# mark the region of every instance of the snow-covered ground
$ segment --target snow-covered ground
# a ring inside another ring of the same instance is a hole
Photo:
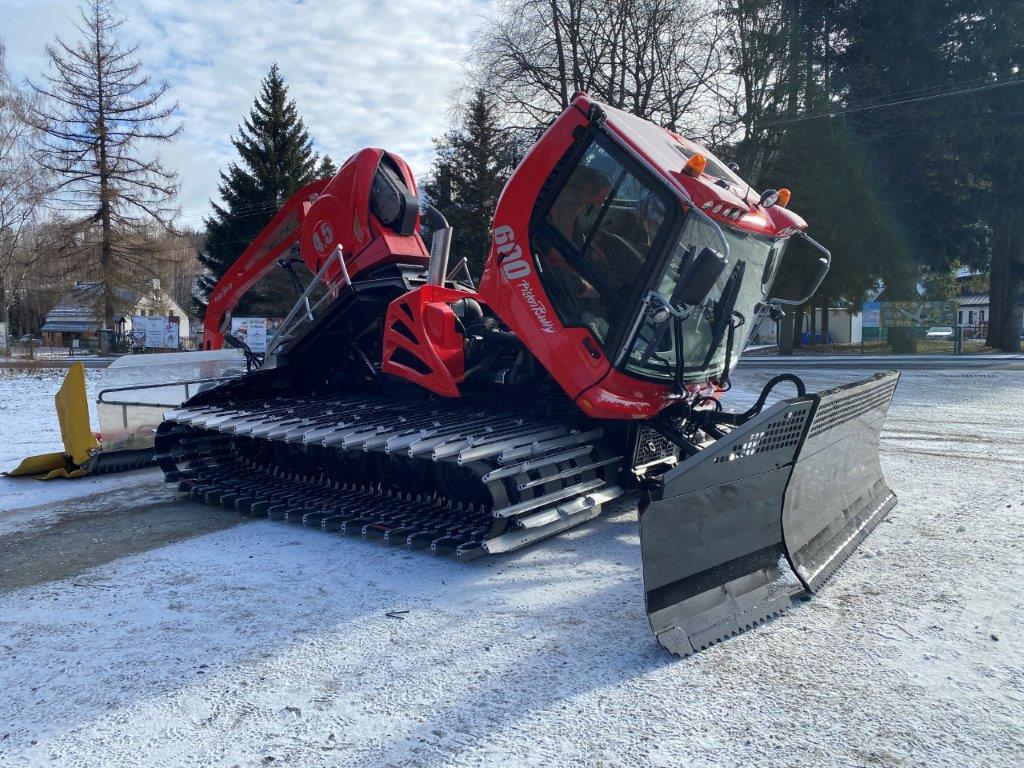
[[[621,507],[563,536],[511,556],[465,564],[259,520],[150,546],[145,536],[176,515],[228,525],[228,513],[179,501],[151,472],[133,473],[85,498],[59,500],[98,490],[80,482],[0,481],[0,637],[0,765],[293,766],[461,765],[610,766],[1014,766],[1024,764],[1024,589],[1024,373],[918,371],[904,374],[883,438],[883,467],[901,503],[818,596],[776,621],[683,661],[666,654],[651,637],[643,608],[635,508]],[[0,462],[57,445],[50,400],[62,376],[0,377]],[[132,528],[127,557],[96,556],[91,567],[40,562],[62,573],[12,590],[2,580],[27,547],[70,559],[65,542],[88,540],[100,552],[123,527]],[[741,372],[733,403],[748,403],[770,370]],[[861,377],[863,370],[808,372],[813,388]]]

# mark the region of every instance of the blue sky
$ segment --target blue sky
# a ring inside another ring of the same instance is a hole
[[[121,0],[117,7],[127,23],[121,29],[125,43],[139,43],[141,59],[155,82],[165,80],[171,85],[170,98],[179,102],[184,133],[174,144],[158,149],[163,160],[181,173],[181,225],[199,227],[210,197],[216,197],[217,172],[235,158],[229,137],[248,110],[260,80],[274,60],[278,62],[320,151],[326,151],[339,163],[360,146],[382,146],[405,156],[420,177],[427,172],[432,156],[431,139],[450,127],[448,98],[461,81],[465,55],[487,12],[488,0],[301,0]],[[72,26],[77,4],[72,0],[0,0],[0,36],[6,45],[8,67],[14,78],[37,77],[45,65],[44,46],[58,34],[70,42],[76,34]]]

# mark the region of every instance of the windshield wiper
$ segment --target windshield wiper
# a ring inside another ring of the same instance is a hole
[[[702,365],[702,369],[707,369],[718,348],[722,341],[723,337],[731,322],[734,307],[738,298],[746,267],[746,261],[739,261],[734,268],[722,292],[721,298],[716,304],[714,324],[711,343]]]
[[[697,245],[691,245],[681,257],[675,271],[675,285],[668,300],[653,291],[648,298],[659,300],[671,315],[673,321],[670,326],[667,317],[665,322],[659,323],[656,331],[647,345],[640,361],[640,365],[646,365],[648,361],[653,355],[654,351],[661,343],[670,327],[675,335],[680,337],[676,342],[677,346],[681,343],[681,335],[676,327],[688,314],[688,309],[682,304],[682,300],[688,286],[690,272],[697,258]]]

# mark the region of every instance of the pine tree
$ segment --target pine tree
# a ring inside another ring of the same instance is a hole
[[[475,278],[479,276],[489,251],[491,221],[501,192],[514,166],[514,142],[502,129],[497,108],[482,89],[477,89],[470,100],[463,108],[460,126],[435,141],[437,155],[429,178],[423,188],[427,199],[441,211],[454,229],[451,257],[453,266],[465,257]]]
[[[962,105],[964,113],[976,118],[958,128],[964,148],[962,167],[976,177],[972,197],[987,223],[991,235],[989,287],[990,308],[986,344],[1008,352],[1021,351],[1024,292],[1024,209],[1021,205],[1024,173],[1024,126],[1019,119],[1024,109],[1024,8],[1018,0],[993,0],[983,3],[972,0],[963,0],[963,9],[965,48],[970,54],[956,59],[958,76],[983,76],[991,88],[968,105]],[[979,137],[978,124],[984,125]]]
[[[1024,101],[1024,85],[1020,71],[1024,63],[1024,8],[1018,0],[955,0],[945,3],[914,0],[896,4],[882,0],[855,0],[843,16],[843,37],[848,43],[838,60],[837,85],[849,102],[872,105],[892,101],[896,107],[870,107],[846,116],[847,123],[862,139],[887,183],[886,197],[899,221],[916,261],[929,272],[946,273],[954,262],[981,268],[991,265],[989,344],[1011,352],[1019,349],[1021,323],[1019,297],[1024,278],[1024,215],[1020,203],[1020,180],[1024,162],[1024,132],[1019,117]]]
[[[331,158],[325,154],[322,158],[317,168],[314,178],[319,179],[333,177],[337,172],[337,168]]]
[[[288,98],[288,90],[276,62],[263,80],[248,117],[238,129],[238,137],[231,140],[240,157],[240,162],[233,163],[220,176],[219,191],[221,202],[211,202],[214,214],[205,220],[206,241],[199,258],[208,273],[199,280],[197,299],[203,312],[209,295],[219,278],[237,259],[287,199],[303,186],[317,179],[333,175],[336,171],[330,157],[318,155],[294,100]],[[270,316],[284,316],[296,298],[290,278],[282,271],[272,273],[250,290],[238,305],[236,312]]]

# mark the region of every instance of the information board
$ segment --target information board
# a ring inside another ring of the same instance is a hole
[[[231,318],[231,335],[245,343],[254,353],[266,353],[268,322],[266,318]]]
[[[956,325],[957,305],[954,300],[941,300],[939,301],[902,301],[864,302],[863,307],[863,327],[877,327],[886,328],[915,326],[919,327],[952,326]]]
[[[862,327],[867,328],[878,328],[880,321],[880,302],[875,301],[871,302],[864,302],[862,305]]]
[[[132,343],[135,348],[156,349],[178,349],[180,341],[180,331],[179,318],[175,317],[155,316],[132,316]]]

